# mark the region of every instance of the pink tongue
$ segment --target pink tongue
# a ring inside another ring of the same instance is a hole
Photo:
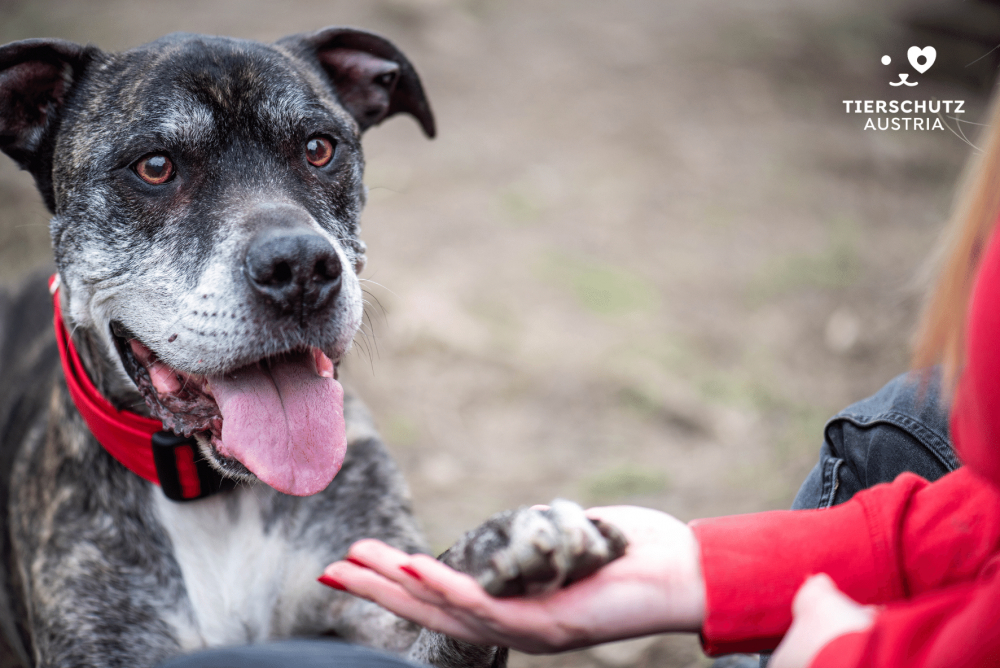
[[[343,412],[343,389],[335,379],[318,376],[309,354],[296,354],[271,363],[266,367],[250,365],[223,376],[210,376],[208,381],[223,418],[220,453],[237,459],[261,480],[278,491],[295,496],[309,496],[325,489],[339,471],[346,453],[346,433]]]

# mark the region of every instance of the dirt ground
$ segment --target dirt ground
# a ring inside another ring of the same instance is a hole
[[[242,2],[86,0],[0,1],[0,39],[57,36],[119,50],[177,30],[270,39],[331,24],[357,25],[384,33],[412,57],[438,116],[439,139],[427,143],[410,118],[395,118],[366,136],[370,195],[363,231],[370,248],[368,324],[346,365],[346,379],[364,396],[411,484],[417,512],[434,546],[442,549],[494,511],[561,496],[588,504],[637,503],[688,518],[787,507],[816,456],[825,419],[906,369],[909,339],[923,290],[922,266],[947,215],[953,186],[971,149],[949,131],[863,131],[865,115],[845,114],[844,99],[891,99],[897,68],[879,64],[883,53],[904,64],[910,32],[900,8],[861,0],[762,0],[740,3],[646,0],[414,0]],[[47,217],[27,175],[0,161],[0,280],[10,282],[48,257]],[[707,663],[693,638],[663,637],[552,657],[514,656],[512,666],[689,666]],[[966,121],[981,121],[982,84],[926,77],[918,92],[967,101]]]

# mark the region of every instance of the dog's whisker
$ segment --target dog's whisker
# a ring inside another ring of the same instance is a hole
[[[398,297],[399,295],[394,291],[383,284],[380,283],[371,278],[359,278],[359,282],[364,283],[369,283],[385,290],[394,296]]]
[[[355,340],[360,350],[363,350],[367,358],[372,362],[371,352],[368,343],[367,338],[363,332],[358,332],[362,335],[360,340],[355,336]]]
[[[361,336],[358,338],[357,334],[354,340],[357,345],[357,349],[359,350],[359,354],[363,354],[369,362],[369,367],[374,375],[374,357],[372,353],[371,344],[367,334],[363,330],[359,329],[358,334]]]
[[[367,313],[365,313],[361,324],[359,328],[359,333],[368,338],[369,334],[376,347],[376,353],[378,353],[377,342],[377,338],[375,333],[375,329],[370,317]],[[367,318],[368,322],[364,322],[365,318]]]
[[[363,293],[369,296],[374,302],[373,306],[377,306],[380,311],[382,315],[383,321],[387,321],[388,312],[377,297],[377,296],[363,289]],[[372,305],[366,298],[364,303]]]
[[[366,338],[370,337],[373,341],[377,339],[374,329],[368,324],[363,323],[359,329],[359,333],[366,337]]]
[[[371,335],[371,345],[374,350],[375,357],[379,359],[381,358],[380,350],[378,345],[378,341],[373,332]],[[366,333],[366,339],[369,337]]]

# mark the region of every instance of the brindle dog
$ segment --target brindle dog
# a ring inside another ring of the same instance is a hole
[[[366,263],[358,222],[365,199],[361,134],[396,112],[409,114],[433,137],[434,121],[420,81],[408,60],[387,40],[360,30],[331,28],[267,44],[226,38],[176,34],[120,54],[57,40],[27,40],[0,47],[0,148],[33,175],[51,218],[61,314],[93,386],[117,408],[161,420],[167,430],[196,438],[199,453],[229,490],[196,501],[178,502],[113,458],[92,434],[68,391],[55,343],[49,292],[41,280],[0,299],[0,467],[1,629],[18,660],[34,666],[153,666],[166,658],[200,648],[292,636],[332,634],[438,666],[503,666],[504,649],[472,646],[414,626],[376,606],[317,584],[315,578],[355,540],[374,536],[409,552],[426,550],[411,513],[406,487],[359,401],[343,393],[335,373],[360,324],[363,305],[358,275]],[[623,551],[613,528],[594,526],[575,505],[557,504],[550,511],[516,510],[494,517],[442,556],[502,595],[541,590],[584,575]]]

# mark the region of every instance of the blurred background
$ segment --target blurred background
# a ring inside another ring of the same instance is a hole
[[[56,36],[118,51],[178,30],[271,40],[337,23],[383,32],[408,54],[421,75],[438,119],[439,139],[427,143],[411,118],[396,117],[366,135],[370,200],[363,221],[369,249],[367,334],[359,339],[342,376],[362,394],[411,484],[417,514],[438,551],[495,511],[561,496],[587,504],[641,503],[688,518],[786,507],[816,458],[825,420],[903,371],[927,273],[924,267],[948,212],[956,181],[976,136],[1000,54],[1000,13],[991,2],[913,3],[848,0],[761,0],[725,3],[700,0],[368,0],[287,0],[283,3],[188,0],[0,0],[0,39]],[[29,178],[6,159],[0,161],[0,280],[8,284],[48,259],[47,216]],[[703,666],[694,638],[650,638],[554,657],[514,656],[512,666]],[[867,114],[847,114],[843,99],[965,99],[964,123],[946,117],[944,131],[864,131]],[[938,62],[919,76],[905,62],[910,45],[935,45]],[[892,88],[900,72],[909,72],[920,88]]]

